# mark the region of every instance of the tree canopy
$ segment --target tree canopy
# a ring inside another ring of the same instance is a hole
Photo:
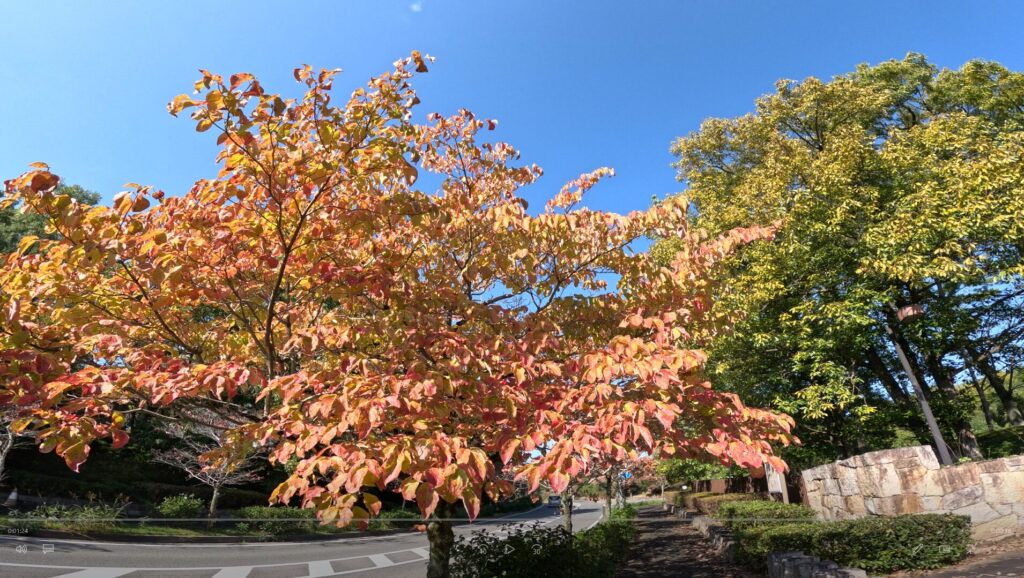
[[[46,220],[51,239],[25,238],[0,271],[1,402],[22,408],[16,427],[35,430],[43,451],[57,451],[73,469],[84,460],[94,439],[111,438],[115,447],[128,443],[125,415],[194,400],[248,414],[207,458],[236,460],[258,448],[277,462],[297,462],[272,499],[314,507],[324,522],[364,521],[380,510],[379,492],[394,489],[439,521],[431,525],[431,573],[443,575],[451,542],[450,518],[457,500],[475,517],[483,493],[510,493],[509,475],[559,491],[591,464],[648,455],[707,456],[757,470],[767,461],[782,469],[771,444],[789,443],[790,417],[745,406],[735,394],[714,390],[701,373],[706,355],[696,346],[714,330],[708,271],[738,245],[773,235],[771,226],[721,230],[709,238],[687,228],[687,204],[678,200],[626,215],[588,209],[581,202],[584,193],[612,171],[603,168],[567,184],[542,210],[532,215],[516,192],[542,175],[538,166],[517,164],[518,153],[508,144],[483,140],[495,124],[464,110],[415,124],[412,76],[427,69],[427,58],[416,52],[336,106],[331,91],[335,71],[299,67],[294,76],[306,92],[296,100],[270,93],[249,73],[224,77],[204,71],[195,96],[180,95],[168,106],[173,115],[189,109],[198,131],[217,134],[221,172],[177,197],[133,183],[108,206],[89,207],[59,192],[59,178],[41,163],[7,183],[5,204],[20,203]],[[628,249],[637,238],[652,235],[679,239],[679,250],[663,263]]]
[[[755,112],[733,119],[712,119],[673,145],[680,179],[687,183],[695,226],[711,235],[739,226],[775,223],[779,229],[773,242],[751,245],[719,269],[716,308],[740,319],[734,331],[717,339],[710,351],[712,373],[723,386],[802,417],[802,437],[819,440],[824,460],[893,442],[894,423],[919,427],[886,328],[893,329],[959,453],[971,456],[971,437],[960,386],[975,371],[997,394],[1008,422],[1021,421],[1005,374],[1021,360],[1022,240],[1024,236],[1024,76],[993,62],[971,61],[958,70],[940,70],[917,53],[901,59],[867,66],[829,80],[779,81],[775,92],[757,100]],[[899,312],[910,305],[924,312],[914,321],[901,322]],[[653,250],[665,259],[678,245],[669,238]]]

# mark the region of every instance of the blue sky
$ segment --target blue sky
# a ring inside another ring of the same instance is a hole
[[[739,1],[577,2],[535,1],[512,2],[419,0],[359,2],[252,1],[70,2],[6,2],[0,5],[0,105],[0,176],[5,179],[21,173],[31,161],[46,161],[68,181],[99,191],[108,200],[127,182],[149,183],[172,194],[184,193],[197,178],[212,176],[215,148],[210,133],[198,135],[187,118],[170,118],[164,105],[177,94],[189,91],[200,67],[224,74],[245,71],[257,74],[268,89],[295,94],[292,68],[304,63],[346,71],[334,85],[343,95],[415,48],[438,57],[430,72],[415,79],[422,102],[419,121],[430,111],[449,113],[462,106],[500,122],[496,137],[522,150],[524,162],[543,165],[547,175],[525,195],[536,208],[567,179],[600,166],[614,166],[618,176],[593,190],[587,203],[595,208],[625,211],[648,206],[651,196],[680,191],[667,149],[673,139],[697,128],[704,117],[741,115],[780,78],[827,77],[851,70],[856,64],[901,57],[909,51],[922,52],[940,66],[955,67],[974,57],[997,60],[1014,69],[1024,69],[1024,2],[820,2]]]

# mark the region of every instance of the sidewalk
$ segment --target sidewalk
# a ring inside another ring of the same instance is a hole
[[[711,549],[710,545],[690,524],[688,520],[665,512],[659,507],[642,508],[639,513],[638,536],[628,560],[616,575],[620,578],[751,578],[759,575],[735,565],[725,563]]]
[[[894,574],[892,578],[1003,578],[1024,577],[1024,536],[1007,539],[990,546],[970,556],[959,564],[946,568],[922,572],[907,572]]]

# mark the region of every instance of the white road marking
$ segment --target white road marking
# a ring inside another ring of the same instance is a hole
[[[601,514],[593,523],[588,526],[585,530],[589,530],[596,526],[596,525],[602,521],[604,514],[603,509],[601,513]]]
[[[417,548],[410,551],[420,556],[425,559],[429,559],[429,550],[426,548]]]
[[[216,573],[212,578],[246,578],[253,568],[252,566],[237,566],[233,567],[227,567],[223,568]]]
[[[394,562],[384,554],[371,554],[367,556],[373,563],[376,567],[380,568],[385,567],[389,567],[395,565],[395,562]]]
[[[308,563],[309,569],[309,573],[307,578],[319,578],[331,575],[335,573],[330,561],[317,561]]]
[[[99,567],[83,569],[79,571],[60,575],[54,578],[116,578],[134,571],[132,568],[112,568]]]

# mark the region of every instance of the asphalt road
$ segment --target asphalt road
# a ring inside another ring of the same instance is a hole
[[[383,536],[369,536],[320,542],[225,544],[141,544],[62,540],[27,537],[0,537],[0,577],[7,578],[317,578],[333,576],[384,578],[417,578],[425,576],[428,543],[425,534],[416,532]],[[499,530],[503,525],[540,523],[553,526],[561,521],[557,509],[542,507],[504,517],[484,520],[455,527],[457,536],[480,529]],[[601,504],[578,501],[573,526],[580,531],[596,524],[601,516]]]

